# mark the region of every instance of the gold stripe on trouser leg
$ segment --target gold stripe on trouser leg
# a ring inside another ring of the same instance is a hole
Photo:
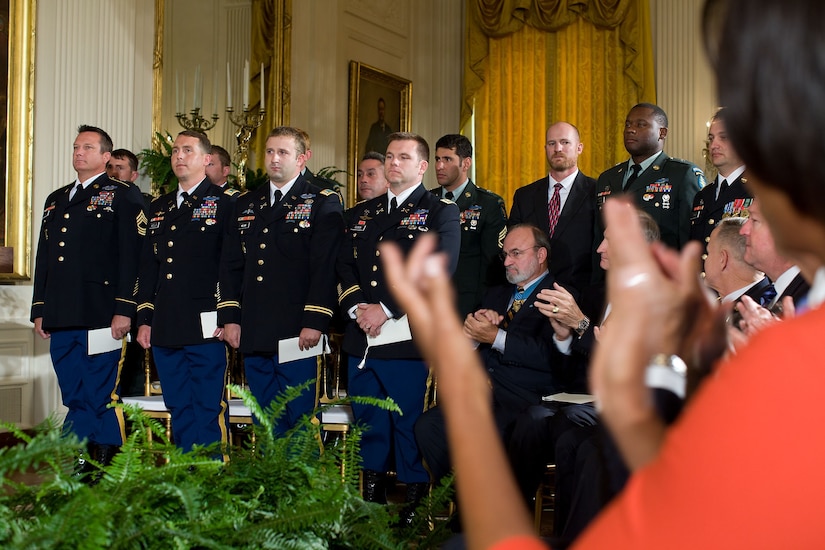
[[[229,354],[228,349],[224,345],[226,359],[225,364],[224,377],[223,375],[224,382],[222,386],[221,397],[221,408],[218,420],[219,427],[221,435],[221,450],[224,462],[229,462],[228,447],[229,438],[228,431],[228,426],[226,422],[226,413],[228,406],[228,400],[227,396],[228,392],[227,387],[229,383]]]
[[[125,441],[126,437],[125,430],[125,420],[122,407],[115,407],[120,401],[120,397],[118,393],[118,389],[122,370],[125,359],[127,344],[126,338],[122,338],[121,354],[117,366],[117,370],[115,384],[110,395],[111,406],[113,406],[119,427],[121,438],[121,444]]]

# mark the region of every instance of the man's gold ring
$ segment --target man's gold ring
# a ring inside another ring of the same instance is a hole
[[[557,306],[555,306],[552,311],[555,314],[559,313],[559,307]]]

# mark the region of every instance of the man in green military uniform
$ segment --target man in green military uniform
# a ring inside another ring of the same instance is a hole
[[[662,151],[668,130],[668,121],[666,113],[656,105],[642,102],[631,109],[625,121],[624,144],[631,158],[603,172],[599,178],[596,189],[600,208],[609,195],[624,193],[633,196],[635,204],[654,218],[661,230],[661,241],[671,247],[679,249],[687,243],[690,237],[692,207],[694,196],[705,184],[705,178],[700,168],[686,161],[670,157]]]
[[[473,146],[466,137],[458,134],[449,134],[440,138],[436,144],[435,161],[436,175],[440,188],[431,190],[436,195],[456,202],[460,212],[461,244],[458,266],[453,277],[453,282],[456,289],[459,310],[463,317],[478,310],[483,292],[488,286],[500,283],[501,264],[498,258],[506,232],[507,220],[503,199],[490,191],[478,187],[467,177],[472,161]]]

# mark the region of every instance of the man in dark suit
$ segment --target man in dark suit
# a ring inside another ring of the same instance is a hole
[[[748,295],[760,305],[766,306],[775,298],[776,293],[769,279],[761,272],[745,261],[746,239],[740,232],[746,218],[733,217],[721,219],[710,235],[705,263],[705,283],[718,294],[720,301],[725,302],[737,301],[744,295]]]
[[[673,248],[680,249],[690,239],[691,213],[694,196],[705,184],[703,172],[696,166],[686,161],[669,157],[662,151],[668,130],[668,121],[666,113],[656,105],[642,102],[631,109],[625,121],[624,145],[631,157],[629,161],[621,163],[600,174],[597,185],[597,195],[600,208],[609,195],[624,193],[632,196],[637,207],[651,215],[660,227],[662,242]]]
[[[485,294],[481,309],[465,317],[464,334],[478,343],[478,351],[489,376],[492,387],[495,418],[500,432],[506,441],[513,421],[527,408],[541,404],[541,397],[564,389],[557,383],[557,375],[566,365],[565,358],[552,342],[553,327],[534,304],[541,290],[553,288],[554,278],[546,267],[550,245],[546,233],[534,226],[523,224],[511,227],[504,241],[503,254],[508,284],[491,288]],[[441,408],[437,407],[425,412],[416,425],[416,439],[435,482],[450,472],[450,462]]]
[[[279,359],[279,341],[298,337],[298,346],[302,351],[316,346],[330,325],[335,305],[335,274],[333,268],[343,234],[342,205],[338,193],[311,185],[299,175],[305,161],[306,144],[300,130],[290,127],[276,127],[267,138],[265,163],[270,183],[238,197],[227,243],[224,247],[221,286],[223,307],[218,307],[218,325],[224,325],[226,341],[243,353],[246,376],[251,391],[263,408],[288,386],[297,386],[315,377],[317,360],[312,357],[281,363]],[[307,388],[300,397],[290,402],[276,427],[277,432],[282,433],[295,425],[300,417],[314,409],[315,388]]]
[[[728,139],[725,127],[724,118],[725,108],[720,108],[712,118],[708,133],[708,148],[711,161],[718,173],[714,181],[700,190],[694,197],[691,219],[690,239],[702,241],[706,252],[711,233],[720,220],[729,217],[748,217],[748,208],[752,199],[745,186],[747,180],[744,176],[745,166],[736,153]]]
[[[478,309],[484,290],[499,280],[501,269],[498,257],[506,231],[507,218],[503,198],[489,191],[478,187],[467,176],[472,163],[472,145],[466,137],[458,134],[449,134],[440,138],[436,143],[435,161],[436,177],[440,187],[431,191],[438,196],[456,202],[460,212],[461,236],[461,249],[458,264],[453,280],[457,295],[459,312],[464,317]]]
[[[179,133],[172,147],[172,168],[180,183],[177,189],[158,198],[150,206],[149,234],[144,244],[141,262],[137,323],[139,327],[137,341],[145,349],[151,349],[163,389],[164,401],[170,410],[175,443],[186,452],[195,445],[221,444],[223,453],[227,442],[228,408],[226,401],[227,360],[222,331],[216,324],[217,309],[226,305],[220,301],[219,269],[222,249],[234,205],[231,196],[206,177],[206,167],[211,161],[212,145],[204,134],[189,129]]]
[[[781,313],[781,304],[784,297],[789,296],[793,298],[794,304],[797,304],[807,296],[810,286],[802,276],[800,269],[792,260],[780,254],[776,247],[772,234],[762,214],[758,201],[754,199],[749,207],[749,216],[742,226],[740,231],[745,238],[746,245],[744,259],[749,264],[761,271],[772,281],[777,295],[766,307],[777,313]]]
[[[573,287],[585,296],[592,294],[590,286],[603,280],[598,267],[598,258],[595,251],[602,238],[598,228],[598,212],[595,196],[595,181],[578,171],[577,160],[584,147],[576,127],[566,122],[557,122],[549,127],[546,134],[545,150],[550,168],[549,176],[516,190],[509,219],[509,226],[526,223],[537,226],[549,236],[552,251],[549,256],[549,270],[559,282]],[[585,313],[596,315],[588,303],[583,303]]]
[[[135,311],[140,248],[146,231],[146,218],[141,197],[126,183],[110,179],[104,172],[113,147],[109,134],[98,128],[82,125],[74,142],[73,166],[78,175],[76,181],[51,193],[46,200],[35,264],[31,318],[36,333],[45,339],[50,339],[50,352],[67,411],[64,427],[88,442],[88,453],[80,457],[78,473],[84,476],[92,471],[86,459],[90,454],[104,464],[109,462],[125,437],[122,409],[108,407],[118,401],[119,362],[122,356],[121,345],[116,350],[90,355],[87,344],[90,330],[105,328],[116,341],[128,334]]]
[[[348,355],[349,394],[393,398],[404,414],[390,413],[375,407],[352,403],[355,420],[369,428],[363,435],[360,445],[364,471],[364,498],[369,501],[386,502],[385,475],[391,462],[390,453],[395,450],[395,464],[398,480],[407,483],[407,506],[403,513],[403,521],[411,520],[415,504],[425,494],[429,477],[421,462],[421,457],[413,436],[413,426],[422,411],[428,371],[415,344],[415,334],[412,339],[398,338],[393,343],[371,346],[372,339],[391,327],[406,324],[406,314],[400,310],[386,283],[378,246],[380,242],[394,242],[407,254],[419,236],[429,232],[439,235],[439,248],[447,254],[450,272],[454,271],[458,259],[460,246],[459,212],[454,202],[439,199],[423,187],[422,178],[428,166],[429,146],[422,137],[409,133],[390,134],[386,152],[385,175],[390,185],[387,195],[361,202],[353,208],[337,266],[340,287],[339,302],[347,322],[342,348]]]

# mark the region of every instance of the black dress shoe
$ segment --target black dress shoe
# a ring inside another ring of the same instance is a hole
[[[429,483],[408,483],[406,486],[406,492],[405,505],[399,514],[399,521],[402,526],[408,526],[412,524],[416,514],[416,509],[427,494],[429,490]]]
[[[386,474],[372,470],[363,470],[363,488],[362,492],[363,500],[370,502],[375,502],[381,504],[387,504],[386,491]]]
[[[96,444],[89,442],[86,449],[82,449],[78,452],[73,472],[72,477],[85,483],[89,481],[92,473],[96,471],[95,466],[91,463],[90,458],[96,451]]]
[[[120,451],[120,447],[115,445],[97,445],[97,455],[96,457],[99,464],[104,467],[109,465],[112,461],[113,457]]]

